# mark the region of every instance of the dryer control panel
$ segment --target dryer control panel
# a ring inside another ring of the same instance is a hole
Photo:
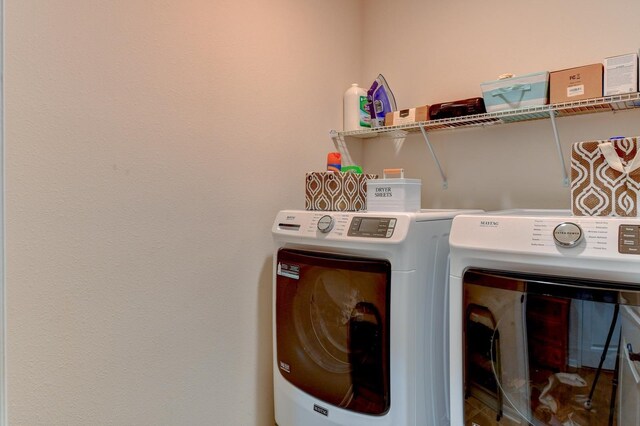
[[[618,249],[619,253],[632,254],[640,254],[640,225],[631,225],[623,224],[619,226],[618,241]]]
[[[410,234],[412,228],[422,228],[422,223],[431,223],[449,219],[439,212],[344,212],[285,210],[279,212],[272,228],[273,233],[276,239],[282,237],[289,241],[301,238],[308,241],[325,241],[362,242],[369,244],[393,244],[403,242]]]
[[[384,217],[356,216],[352,218],[347,235],[355,237],[382,238],[390,238],[393,234],[397,222],[396,218]]]

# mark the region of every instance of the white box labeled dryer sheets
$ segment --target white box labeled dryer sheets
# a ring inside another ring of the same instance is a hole
[[[387,178],[390,169],[385,169],[383,179],[372,179],[367,181],[367,211],[404,212],[410,212],[419,211],[421,207],[421,179],[405,179],[403,176],[403,171],[400,171],[400,178]]]
[[[635,53],[628,54],[605,58],[604,63],[604,96],[629,93],[633,93],[638,91],[638,55]]]
[[[484,101],[487,112],[494,112],[536,106],[544,105],[548,103],[549,72],[543,71],[514,77],[510,77],[488,82],[481,83],[481,87]]]

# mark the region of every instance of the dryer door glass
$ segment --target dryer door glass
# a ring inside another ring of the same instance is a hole
[[[637,321],[640,302],[640,288],[629,284],[491,271],[470,270],[466,272],[463,282],[464,344],[465,425],[514,425],[519,424],[546,425],[621,425],[640,424],[636,403],[639,393],[638,381],[632,378],[640,364],[640,325]]]
[[[278,253],[276,277],[276,321],[277,365],[282,376],[298,388],[323,401],[355,412],[380,415],[389,410],[389,305],[391,266],[387,260],[357,258],[282,249]]]

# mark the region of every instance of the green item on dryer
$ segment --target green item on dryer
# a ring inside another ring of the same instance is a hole
[[[350,165],[348,166],[344,166],[341,168],[341,172],[349,172],[357,174],[362,174],[363,172],[360,166],[354,165]]]

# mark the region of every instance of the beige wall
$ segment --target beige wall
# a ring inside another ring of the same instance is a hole
[[[633,0],[616,0],[605,2],[571,2],[544,0],[534,2],[489,0],[480,2],[457,0],[444,2],[415,0],[381,1],[367,1],[364,17],[365,33],[371,35],[382,33],[385,37],[370,37],[364,48],[364,65],[362,81],[373,81],[379,72],[384,74],[395,95],[399,109],[481,96],[480,83],[496,79],[499,74],[510,72],[517,75],[546,70],[550,71],[599,62],[605,57],[637,51],[640,46],[640,26],[629,24],[628,16],[640,16],[640,2]],[[404,167],[407,177],[421,178],[423,183],[422,204],[424,208],[445,208],[470,207],[489,210],[508,208],[569,208],[569,189],[563,186],[561,169],[550,121],[520,123],[507,126],[431,133],[430,139],[448,178],[449,190],[443,190],[439,173],[420,134],[412,135],[403,141],[379,138],[365,142],[363,162],[369,172],[380,173],[384,167]],[[557,119],[567,170],[571,142],[594,138],[606,138],[616,135],[640,135],[640,109],[628,112],[610,113]]]
[[[271,314],[271,222],[279,208],[303,208],[303,173],[308,170],[321,170],[332,144],[327,132],[341,124],[341,93],[361,74],[359,1],[327,0],[319,3],[287,0],[245,2],[190,0],[173,1],[149,0],[6,0],[6,137],[7,367],[9,424],[19,425],[272,425]]]
[[[597,62],[605,56],[637,50],[640,30],[624,18],[640,14],[637,1],[590,2],[589,7],[573,2],[365,1],[326,0],[321,3],[287,0],[263,2],[126,0],[5,0],[5,110],[7,362],[9,424],[14,425],[161,424],[270,425],[272,420],[271,365],[271,222],[277,209],[303,207],[302,176],[308,170],[322,170],[326,152],[332,149],[327,130],[341,127],[341,95],[352,81],[365,86],[381,71],[388,78],[401,108],[480,95],[479,83],[507,71],[519,74]],[[433,134],[432,140],[451,182],[444,192],[424,142],[412,135],[400,146],[388,140],[367,141],[355,156],[370,172],[397,165],[424,181],[423,207],[567,207],[568,191],[562,185],[549,122]],[[570,141],[616,134],[638,134],[638,111],[563,119],[557,123],[567,150]],[[551,6],[563,9],[555,15],[547,11]]]

